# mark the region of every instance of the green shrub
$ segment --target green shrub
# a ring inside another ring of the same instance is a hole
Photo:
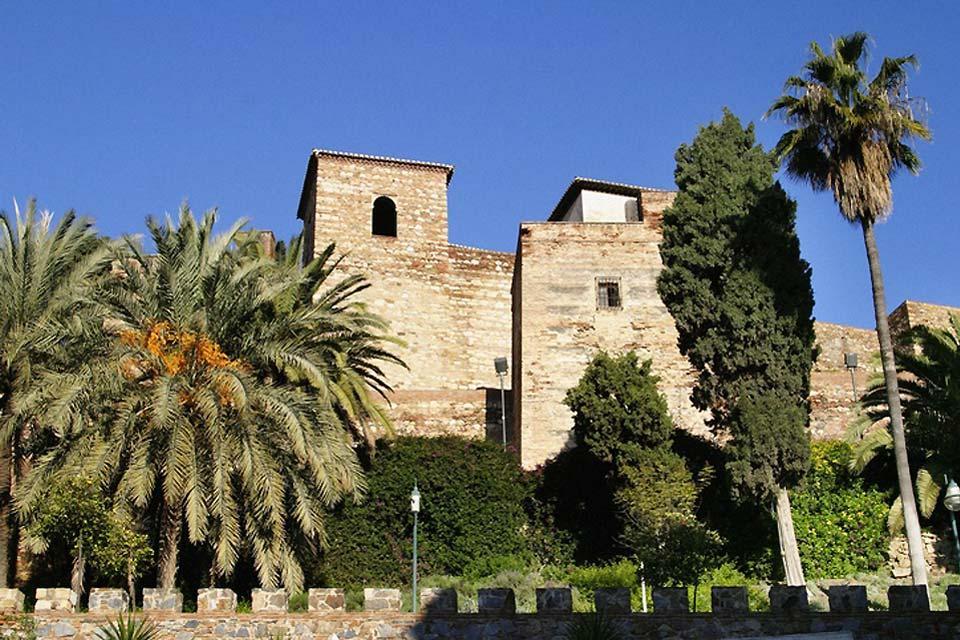
[[[289,599],[288,606],[289,612],[307,612],[309,608],[309,602],[308,593],[300,591],[292,594]]]
[[[751,611],[764,611],[769,610],[769,600],[765,589],[751,580],[730,563],[725,563],[704,573],[696,586],[688,586],[688,595],[691,611],[702,612],[711,612],[711,587],[716,586],[747,586],[748,602]]]
[[[850,445],[840,441],[822,441],[813,443],[810,472],[801,487],[791,495],[794,523],[800,554],[808,578],[842,577],[858,572],[872,571],[884,565],[890,537],[886,528],[887,496],[882,492],[865,485],[863,481],[851,473],[849,468],[852,452]]]
[[[495,444],[453,437],[423,438],[404,437],[379,447],[367,471],[367,498],[359,503],[344,504],[328,521],[327,548],[308,578],[308,583],[347,587],[368,585],[399,586],[409,583],[412,552],[412,519],[409,496],[415,480],[422,495],[419,532],[419,566],[421,574],[463,574],[467,569],[475,573],[505,556],[524,556],[528,551],[523,534],[527,522],[524,507],[528,486],[514,457]]]
[[[671,438],[673,426],[664,397],[657,388],[659,378],[651,373],[652,362],[648,359],[641,363],[634,351],[613,357],[601,350],[594,358],[584,372],[577,386],[567,392],[565,402],[574,414],[574,434],[578,445],[586,448],[602,462],[616,464],[626,445],[656,447],[666,444]]]
[[[565,637],[569,640],[621,640],[627,637],[625,631],[616,622],[600,613],[594,613],[593,615],[579,616],[570,624]]]
[[[120,614],[117,618],[97,628],[94,636],[100,640],[153,640],[159,636],[159,630],[155,623],[149,619]]]

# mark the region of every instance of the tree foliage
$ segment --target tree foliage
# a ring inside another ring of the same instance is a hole
[[[793,493],[792,504],[797,539],[808,575],[812,578],[838,578],[861,572],[875,571],[885,564],[889,538],[885,525],[887,509],[886,493],[866,484],[851,471],[853,451],[850,445],[841,441],[820,441],[812,445],[811,468],[802,485]]]
[[[783,134],[774,152],[789,174],[809,184],[816,191],[830,190],[844,219],[861,226],[870,274],[876,326],[882,362],[902,515],[906,530],[914,584],[926,584],[926,565],[906,445],[894,351],[888,320],[884,283],[873,225],[892,211],[892,178],[901,168],[917,174],[921,160],[909,144],[916,140],[930,140],[930,131],[916,115],[923,102],[911,98],[907,84],[908,70],[917,64],[915,56],[884,57],[874,78],[870,81],[865,70],[869,36],[861,31],[834,39],[829,54],[815,42],[810,44],[810,57],[800,76],[791,76],[786,81],[783,95],[776,99],[766,115],[778,114],[792,129]]]
[[[843,216],[850,222],[870,224],[885,217],[892,209],[891,177],[901,168],[916,174],[920,167],[919,157],[908,143],[913,140],[930,140],[931,132],[917,116],[925,111],[922,101],[910,96],[907,85],[908,71],[918,66],[916,56],[884,57],[875,76],[870,80],[862,66],[867,56],[868,33],[857,32],[834,39],[830,52],[825,52],[816,41],[810,44],[810,59],[804,66],[802,75],[789,77],[784,84],[784,92],[768,110],[768,115],[778,114],[792,129],[783,134],[775,149],[775,157],[783,159],[788,173],[809,183],[816,190],[830,190]]]
[[[68,212],[55,223],[51,214],[37,211],[35,202],[31,201],[25,211],[16,210],[12,216],[0,211],[0,586],[6,586],[11,576],[7,566],[14,555],[10,546],[11,506],[11,486],[21,477],[25,458],[29,452],[38,415],[46,410],[44,397],[69,397],[80,388],[75,377],[68,375],[50,376],[50,372],[69,373],[81,367],[99,328],[87,312],[92,304],[95,290],[110,260],[109,246],[95,232],[91,221]]]
[[[553,499],[559,522],[575,525],[582,557],[590,544],[594,561],[627,554],[644,563],[646,576],[657,584],[694,582],[720,555],[720,537],[696,519],[698,487],[683,458],[671,450],[673,427],[665,399],[656,387],[659,380],[652,372],[651,360],[641,362],[633,351],[614,357],[600,351],[586,368],[577,386],[569,391],[565,400],[574,413],[576,449],[557,458],[546,470],[545,477],[556,476],[549,467],[559,465],[582,486]],[[708,469],[703,472],[703,479],[711,473]]]
[[[639,447],[655,447],[668,443],[673,427],[666,403],[656,386],[660,378],[651,373],[651,360],[641,362],[633,351],[615,357],[601,351],[593,358],[576,386],[567,392],[565,402],[574,414],[574,434],[577,444],[587,449],[602,462],[617,465],[627,449]]]
[[[743,492],[768,498],[780,486],[792,486],[804,474],[808,447],[804,434],[810,370],[814,358],[813,301],[809,266],[801,257],[795,226],[795,204],[774,180],[775,159],[756,143],[752,124],[744,128],[734,115],[726,110],[721,121],[702,128],[692,143],[678,148],[675,178],[679,190],[675,203],[664,212],[661,254],[665,266],[658,280],[658,291],[674,319],[679,335],[679,347],[699,373],[691,396],[696,407],[711,411],[711,426],[732,435],[730,471]],[[788,410],[782,423],[774,420],[771,411],[802,406],[799,416]],[[764,431],[775,427],[775,435]]]
[[[41,506],[33,513],[24,530],[26,546],[34,553],[46,553],[52,545],[66,549],[72,558],[73,574],[72,587],[82,593],[85,575],[89,568],[95,569],[100,576],[111,581],[120,581],[138,576],[144,569],[152,554],[148,542],[147,536],[135,530],[127,518],[113,511],[107,499],[91,477],[75,477],[46,488]]]
[[[410,495],[415,481],[422,496],[419,518],[419,560],[421,573],[461,575],[496,557],[526,554],[528,550],[524,537],[526,518],[523,507],[527,486],[513,456],[494,443],[445,436],[433,438],[399,437],[395,441],[381,443],[367,470],[368,498],[358,502],[351,501],[339,506],[328,522],[328,545],[314,571],[313,584],[356,586],[375,584],[402,585],[409,581],[413,520],[410,510]]]
[[[330,282],[332,248],[302,269],[251,255],[250,241],[238,235],[242,222],[216,236],[214,212],[197,220],[185,206],[178,220],[146,221],[156,252],[148,255],[132,239],[99,294],[105,327],[115,336],[113,352],[91,373],[88,383],[107,402],[109,420],[92,421],[81,398],[59,413],[61,428],[50,451],[39,458],[21,496],[21,510],[29,515],[47,478],[94,470],[101,482],[133,510],[151,515],[160,528],[159,583],[167,588],[174,585],[182,530],[191,543],[208,546],[213,556],[213,575],[230,575],[242,553],[251,556],[262,586],[282,584],[293,590],[303,587],[301,556],[325,542],[325,512],[343,498],[363,491],[362,477],[347,416],[363,380],[364,392],[387,389],[379,364],[398,360],[382,347],[383,323],[354,300],[365,284],[359,277]],[[315,304],[299,304],[300,295],[313,299]]]
[[[909,455],[916,465],[915,485],[920,513],[929,519],[937,508],[944,485],[944,477],[956,473],[960,466],[960,315],[951,315],[949,328],[932,328],[920,325],[903,336],[898,351],[899,385]],[[891,458],[893,441],[889,428],[889,414],[883,378],[872,380],[861,400],[867,422],[857,426],[864,436],[857,441],[852,467],[859,472]],[[892,531],[899,531],[903,525],[901,504],[898,497],[891,507],[888,520]]]

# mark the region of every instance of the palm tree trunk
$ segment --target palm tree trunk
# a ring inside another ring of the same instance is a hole
[[[893,440],[898,483],[904,517],[913,581],[914,585],[927,585],[927,574],[922,541],[906,446],[894,353],[887,317],[884,286],[879,257],[872,222],[864,220],[862,226],[871,279],[877,332],[880,348],[890,421],[890,429]]]
[[[784,487],[778,487],[775,499],[775,511],[781,555],[785,572],[786,583],[791,586],[805,586],[805,581],[793,523],[791,507],[788,492]]]
[[[12,525],[11,521],[12,513],[11,506],[12,496],[12,447],[6,443],[0,446],[0,587],[9,587],[12,572],[11,561],[14,552],[12,548]]]
[[[169,505],[164,501],[161,512],[159,551],[159,572],[158,579],[160,589],[174,589],[178,565],[178,556],[181,531],[181,516],[180,509]]]

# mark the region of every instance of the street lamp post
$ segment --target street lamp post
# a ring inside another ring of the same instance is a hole
[[[956,518],[956,513],[960,508],[960,487],[954,480],[950,480],[947,486],[943,501],[944,506],[950,511],[955,554],[958,564],[958,569],[960,569],[960,537],[958,537],[958,532]]]
[[[500,384],[501,406],[501,418],[502,444],[505,449],[507,445],[506,425],[505,406],[505,402],[504,379],[508,371],[508,365],[506,357],[497,357],[494,362],[495,366],[495,370],[498,376]]]
[[[417,597],[418,593],[417,589],[418,559],[418,516],[420,509],[420,500],[421,496],[415,481],[413,490],[410,497],[410,508],[414,518],[413,537],[412,583],[412,612],[417,613]]]

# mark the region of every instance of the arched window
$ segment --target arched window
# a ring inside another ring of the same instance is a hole
[[[397,237],[397,217],[396,204],[391,198],[384,196],[380,196],[373,202],[372,217],[372,234],[380,236]]]

